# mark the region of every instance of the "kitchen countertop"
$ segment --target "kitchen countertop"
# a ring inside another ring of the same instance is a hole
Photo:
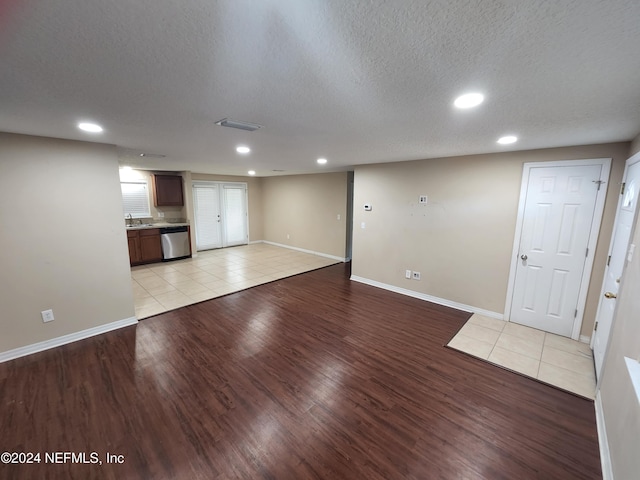
[[[189,226],[189,223],[177,223],[157,222],[159,223],[147,224],[140,224],[126,225],[126,230],[135,230],[148,229],[161,228],[172,227]]]

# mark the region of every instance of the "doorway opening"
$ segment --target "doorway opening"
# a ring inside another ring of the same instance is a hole
[[[596,375],[600,378],[609,341],[610,334],[615,316],[617,294],[623,280],[623,273],[627,262],[633,254],[633,250],[630,245],[638,209],[638,197],[640,193],[640,152],[627,160],[623,177],[613,230],[597,313],[595,319],[591,342],[593,350]]]
[[[604,206],[606,191],[605,186],[609,177],[611,159],[591,159],[551,162],[524,163],[521,191],[505,312],[505,318],[509,321],[577,340],[579,339],[587,293]]]

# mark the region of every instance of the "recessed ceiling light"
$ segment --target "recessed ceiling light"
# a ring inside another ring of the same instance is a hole
[[[477,106],[483,102],[484,98],[483,94],[477,93],[470,93],[459,96],[454,102],[454,105],[458,108],[462,109],[466,109],[471,108]]]
[[[249,147],[245,146],[238,146],[236,149],[237,152],[241,154],[248,154],[251,150]]]
[[[254,175],[257,173],[253,170],[249,170],[248,173],[250,175]]]
[[[87,132],[94,133],[99,133],[103,131],[103,127],[97,124],[84,122],[82,122],[77,125],[79,129],[80,129]]]
[[[497,140],[497,143],[505,145],[514,143],[519,139],[515,136],[503,136]]]
[[[317,161],[318,164],[325,164],[327,163],[327,159],[325,158],[318,158]]]

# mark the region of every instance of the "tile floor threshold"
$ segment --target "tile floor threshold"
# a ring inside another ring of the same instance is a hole
[[[594,400],[596,383],[592,353],[589,345],[564,337],[517,324],[474,314],[452,339],[447,346],[494,364],[589,399]]]
[[[266,244],[251,244],[240,246],[198,252],[197,257],[174,261],[137,266],[131,268],[133,294],[136,317],[140,320],[186,306],[240,291],[256,286],[338,263],[335,259]]]

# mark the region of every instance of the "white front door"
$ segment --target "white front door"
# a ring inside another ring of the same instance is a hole
[[[207,181],[194,181],[193,186],[196,245],[198,251],[239,245],[248,244],[247,184],[242,183],[226,183]]]
[[[223,196],[224,212],[223,219],[224,241],[224,246],[230,246],[246,244],[248,240],[247,233],[247,199],[246,186],[242,185],[231,185],[223,185]]]
[[[220,196],[218,184],[213,183],[209,184],[194,184],[193,187],[196,246],[198,251],[222,247],[222,232],[221,227]]]
[[[556,334],[569,337],[573,335],[587,256],[595,253],[587,251],[594,223],[594,217],[602,172],[605,167],[601,164],[589,165],[537,166],[529,164],[528,178],[522,180],[526,191],[521,219],[521,228],[515,268],[515,278],[509,320],[521,324]]]
[[[624,187],[621,191],[609,254],[608,262],[605,272],[602,291],[594,328],[592,345],[593,349],[596,374],[599,378],[605,354],[616,304],[616,300],[623,271],[628,252],[630,239],[637,203],[637,199],[640,192],[640,154],[628,159],[623,181]]]

